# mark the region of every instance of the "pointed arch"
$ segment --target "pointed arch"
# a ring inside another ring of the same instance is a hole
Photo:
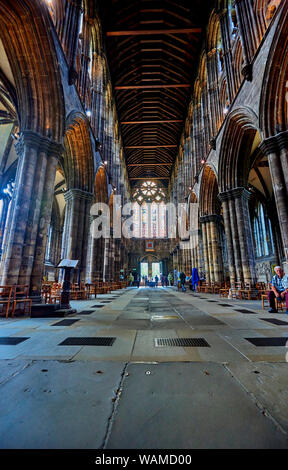
[[[67,129],[64,141],[65,146],[64,163],[64,169],[69,189],[75,188],[92,193],[93,189],[93,156],[92,147],[89,129],[86,117],[82,114],[77,112],[72,112],[67,119]]]
[[[249,171],[251,164],[249,157],[253,142],[256,134],[259,130],[258,118],[254,111],[246,107],[244,108],[238,108],[229,114],[223,136],[220,151],[219,176],[219,186],[220,192],[247,185]]]
[[[12,2],[3,0],[0,5],[0,21],[1,25],[0,36],[5,48],[14,78],[18,104],[20,131],[28,129],[59,142],[62,142],[65,126],[65,117],[63,93],[59,69],[50,26],[49,12],[45,2],[35,2],[31,0],[20,0]]]

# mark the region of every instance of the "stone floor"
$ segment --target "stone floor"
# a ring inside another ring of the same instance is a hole
[[[195,449],[199,448],[224,449],[269,449],[288,448],[288,366],[286,358],[288,343],[288,317],[285,313],[271,314],[261,309],[260,302],[228,300],[211,295],[178,292],[172,288],[132,288],[98,296],[94,300],[71,302],[78,313],[64,318],[16,318],[0,319],[0,386],[1,400],[0,411],[0,449]],[[18,344],[5,344],[8,340]]]

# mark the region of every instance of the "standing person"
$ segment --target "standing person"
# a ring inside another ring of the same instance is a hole
[[[141,275],[137,274],[136,283],[138,289],[140,285],[140,276]]]
[[[178,273],[176,267],[174,270],[174,286],[177,287],[178,285]]]
[[[192,280],[193,291],[196,291],[197,289],[197,288],[199,281],[198,271],[196,267],[194,267],[192,271],[191,282]]]
[[[132,273],[130,273],[129,278],[129,286],[132,287],[134,282],[134,277]]]
[[[164,287],[165,279],[164,275],[162,273],[160,277],[162,287]]]
[[[173,277],[172,273],[170,272],[169,272],[167,281],[168,279],[169,282],[169,286],[171,286],[172,285]]]
[[[284,272],[281,266],[275,266],[274,270],[276,274],[272,278],[271,286],[272,290],[268,292],[268,298],[270,306],[269,313],[277,313],[278,311],[276,307],[275,301],[276,297],[281,302],[284,298],[286,302],[286,312],[288,315],[288,276]]]
[[[158,287],[158,283],[159,279],[157,275],[155,277],[155,287]]]
[[[185,284],[186,276],[184,272],[182,271],[180,274],[180,282],[183,293],[184,292],[186,291]]]

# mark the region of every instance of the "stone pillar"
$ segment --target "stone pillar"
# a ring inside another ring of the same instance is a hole
[[[51,216],[54,194],[54,188],[57,164],[58,162],[58,156],[51,154],[48,158],[46,169],[45,180],[42,201],[40,211],[40,218],[36,241],[34,260],[31,276],[31,286],[32,302],[41,302],[41,290],[45,258],[47,237],[49,225],[51,220]]]
[[[210,230],[211,243],[212,247],[212,256],[214,271],[214,281],[218,283],[222,282],[224,278],[223,271],[223,263],[222,248],[222,244],[220,238],[220,231],[219,227],[221,222],[221,217],[216,214],[212,214],[208,216],[209,220]]]
[[[230,278],[230,282],[239,281],[250,282],[253,286],[256,281],[256,274],[254,248],[248,203],[250,193],[245,188],[239,187],[219,194],[219,198],[222,202],[223,206],[224,225],[227,243],[228,260],[229,264]]]
[[[84,282],[85,276],[87,257],[88,238],[89,230],[89,220],[90,208],[93,198],[92,193],[78,189],[73,188],[68,190],[64,195],[66,203],[65,219],[62,243],[62,257],[66,259],[77,259],[79,262],[77,267],[80,271],[80,280]],[[72,282],[77,282],[78,277],[74,271],[74,278],[72,278]]]
[[[233,245],[231,225],[231,222],[229,214],[229,207],[228,200],[225,195],[225,193],[222,193],[222,197],[218,196],[222,203],[223,212],[224,226],[226,241],[227,248],[228,260],[230,279],[231,284],[235,283],[236,278],[235,263]]]
[[[227,89],[229,101],[231,103],[236,93],[235,75],[233,67],[233,60],[231,40],[231,33],[230,22],[227,9],[225,9],[219,13],[221,34],[223,47],[223,55],[225,68],[226,72],[227,82]]]
[[[11,214],[9,232],[7,236],[7,247],[3,256],[1,265],[2,279],[2,284],[29,284],[30,292],[40,295],[44,263],[48,226],[50,222],[54,190],[54,184],[58,157],[62,150],[62,146],[32,131],[23,131],[18,142],[15,147],[19,157],[15,182],[15,188],[12,199]]]
[[[271,176],[276,205],[284,252],[285,259],[284,262],[288,264],[288,203],[287,205],[288,197],[288,132],[284,131],[272,137],[265,139],[260,146],[264,154],[268,156],[269,167]]]
[[[249,81],[253,80],[252,79],[252,63],[254,55],[257,49],[258,44],[257,37],[257,31],[252,0],[235,0],[234,2],[236,11],[238,26],[239,26],[241,45],[242,43],[243,56],[244,62],[242,72],[243,76]]]
[[[7,194],[5,194],[2,199],[3,203],[2,212],[1,211],[0,230],[0,259],[2,255],[3,245],[3,241],[5,229],[7,221],[9,205],[11,200],[11,197]]]
[[[66,3],[65,22],[63,30],[61,37],[63,48],[65,52],[69,69],[69,85],[72,85],[74,83],[78,76],[75,68],[79,37],[80,20],[81,10],[81,0],[77,0],[75,1]]]
[[[235,265],[236,277],[235,281],[243,281],[243,272],[242,268],[240,248],[238,228],[237,225],[237,218],[235,206],[235,201],[232,195],[230,194],[231,197],[228,202],[229,207],[230,223],[231,228],[232,242],[234,254]]]
[[[209,282],[211,281],[209,265],[209,257],[208,244],[207,235],[206,220],[205,215],[204,217],[200,217],[201,229],[202,232],[203,248],[204,267],[206,276],[206,281]]]
[[[222,112],[220,112],[219,86],[218,81],[218,59],[217,55],[218,53],[216,47],[207,53],[207,70],[208,84],[207,82],[209,99],[211,117],[210,122],[211,128],[211,132],[212,138],[216,136],[221,124],[221,120]]]

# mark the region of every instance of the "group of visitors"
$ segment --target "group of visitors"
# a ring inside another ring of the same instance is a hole
[[[270,308],[268,313],[278,313],[277,303],[285,300],[286,304],[286,312],[288,315],[288,275],[284,273],[284,271],[281,266],[277,266],[274,268],[275,274],[272,279],[271,285],[271,289],[268,293],[268,297]],[[170,272],[168,276],[164,274],[160,274],[160,281],[162,287],[172,286],[173,285],[184,292],[186,291],[186,285],[188,285],[190,290],[197,291],[197,286],[203,277],[203,273],[198,274],[197,268],[194,267],[192,271],[191,276],[187,276],[184,271],[179,272],[174,268],[174,273]],[[155,277],[142,276],[142,280],[146,287],[158,287],[159,279],[158,275],[156,273]],[[132,272],[128,275],[129,287],[135,286],[139,288],[140,284],[140,275],[137,273],[132,274]]]

